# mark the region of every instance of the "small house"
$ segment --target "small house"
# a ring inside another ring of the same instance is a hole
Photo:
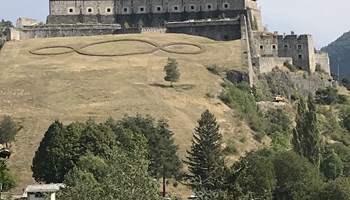
[[[56,194],[60,189],[61,188],[65,186],[64,184],[41,184],[37,185],[28,185],[23,194],[22,199],[31,200],[55,200],[56,198]]]

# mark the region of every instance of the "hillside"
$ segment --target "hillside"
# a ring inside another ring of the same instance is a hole
[[[348,33],[345,33],[340,37],[336,40],[327,46],[320,50],[325,51],[329,53],[331,66],[331,72],[337,75],[338,73],[338,66],[339,68],[339,74],[341,77],[344,76],[348,78],[350,77],[350,32],[346,32]]]
[[[224,139],[235,138],[238,148],[243,152],[260,145],[249,135],[250,130],[243,125],[235,125],[235,117],[231,110],[215,97],[222,89],[220,85],[221,78],[208,72],[206,67],[215,64],[222,67],[232,69],[241,67],[241,50],[240,41],[216,42],[205,38],[178,34],[136,34],[134,35],[122,35],[64,38],[33,39],[19,42],[7,42],[0,53],[0,115],[7,114],[20,121],[25,128],[21,131],[12,147],[13,153],[9,162],[10,168],[14,170],[20,181],[16,191],[21,192],[25,185],[33,182],[30,168],[33,156],[45,131],[53,120],[58,119],[66,123],[76,120],[85,121],[90,117],[98,121],[104,120],[110,116],[120,118],[124,115],[149,114],[156,118],[165,118],[169,120],[170,127],[175,134],[176,143],[180,146],[180,156],[185,156],[185,151],[191,144],[192,131],[200,115],[206,108],[215,114],[220,124]],[[169,83],[163,80],[164,75],[163,68],[169,56],[177,59],[181,74],[180,81],[176,83],[174,88],[167,87]],[[98,54],[127,54],[136,52],[145,54],[124,56],[92,56]],[[173,45],[152,51],[154,42],[160,45],[171,43]],[[28,52],[40,54],[53,54],[71,51],[75,49],[81,53],[72,52],[58,55],[34,55]],[[128,39],[123,41],[106,42],[106,41]],[[98,42],[100,44],[80,48]],[[185,54],[198,51],[199,54]],[[175,51],[179,53],[170,53],[165,51]],[[44,49],[51,46],[56,48]],[[183,44],[185,42],[196,45]]]

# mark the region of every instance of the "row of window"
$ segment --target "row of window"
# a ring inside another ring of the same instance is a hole
[[[297,45],[296,48],[301,50],[302,49],[302,45]],[[285,44],[284,47],[284,49],[288,49],[289,47],[289,45]],[[276,48],[276,45],[272,45],[272,49],[275,50],[276,50],[277,46]],[[263,50],[264,49],[264,45],[260,45],[260,49]]]
[[[206,4],[206,11],[209,11],[214,10],[213,4]],[[180,12],[180,6],[176,5],[175,4],[172,8],[172,11],[175,12]],[[140,13],[144,13],[146,12],[146,8],[145,6],[141,6],[138,8],[138,12]],[[130,8],[128,7],[123,7],[122,12],[124,14],[130,13]],[[69,14],[74,14],[75,12],[75,8],[71,7],[67,9]],[[189,6],[189,10],[192,11],[196,11],[196,5],[193,5],[193,4]],[[92,7],[85,8],[87,13],[94,13]],[[113,11],[113,9],[109,7],[108,6],[105,10],[106,13],[112,13]],[[155,9],[156,12],[161,12],[162,10],[162,6],[156,6]],[[223,8],[225,9],[229,9],[229,7],[230,7],[228,3],[223,3]]]
[[[69,14],[73,14],[75,13],[75,9],[74,7],[70,7],[69,9],[68,7],[68,12]],[[88,7],[87,9],[86,7],[86,12],[89,13],[91,13],[92,14],[94,9],[92,7]],[[112,13],[112,11],[113,9],[109,7],[108,6],[105,10],[106,13]]]

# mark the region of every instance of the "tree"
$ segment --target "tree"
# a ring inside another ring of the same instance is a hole
[[[317,199],[322,200],[349,200],[350,198],[350,183],[349,179],[345,178],[338,178],[334,180],[327,183],[320,192],[319,198]]]
[[[190,149],[191,150],[187,150],[188,155],[185,162],[188,166],[189,174],[186,174],[186,177],[189,181],[189,185],[195,190],[210,190],[214,191],[220,188],[220,181],[222,173],[224,166],[224,158],[223,153],[221,147],[222,141],[222,137],[219,131],[219,125],[217,124],[215,116],[207,110],[201,114],[201,117],[198,121],[198,126],[195,128],[192,141],[192,145]]]
[[[326,179],[331,180],[333,180],[343,175],[344,164],[343,163],[341,159],[336,152],[332,149],[326,153],[324,161],[323,159],[320,166],[320,171],[325,175]]]
[[[13,120],[10,116],[4,115],[1,121],[0,122],[0,143],[2,144],[6,144],[6,148],[10,147],[9,146],[8,144],[12,142],[19,131],[21,130],[22,126],[15,122]]]
[[[173,82],[177,82],[180,76],[180,73],[178,69],[178,65],[177,61],[173,58],[168,58],[167,63],[164,68],[166,75],[164,78],[164,80],[170,82],[170,86],[172,87],[173,86],[172,84]]]
[[[309,94],[307,106],[303,98],[301,98],[298,103],[298,107],[296,119],[296,126],[293,131],[292,144],[295,152],[302,156],[306,157],[310,162],[319,167],[320,163],[321,142],[320,135],[317,125],[316,112],[316,108],[315,103],[313,97]]]
[[[2,191],[7,191],[15,187],[16,185],[16,184],[15,180],[13,176],[9,171],[6,164],[5,160],[0,159],[0,182],[2,185]]]
[[[169,126],[165,120],[160,120],[157,125],[156,130],[157,134],[153,138],[149,138],[149,143],[154,143],[156,148],[150,148],[150,152],[151,156],[149,168],[152,176],[157,178],[161,177],[162,179],[163,193],[163,197],[165,197],[166,191],[166,179],[174,177],[177,178],[180,174],[180,170],[182,167],[182,163],[180,159],[177,155],[178,146],[174,144],[174,140],[172,137],[173,133],[169,130]]]
[[[242,172],[238,178],[238,183],[242,189],[242,193],[246,196],[248,196],[252,199],[271,199],[275,189],[276,183],[275,173],[273,164],[271,158],[265,156],[261,156],[256,153],[250,153],[240,161],[243,168]]]
[[[285,151],[287,152],[282,152],[277,155],[273,162],[275,172],[276,180],[276,189],[274,195],[274,199],[285,200],[293,199],[304,200],[312,200],[317,199],[316,196],[320,190],[322,183],[319,172],[316,166],[311,164],[308,159],[299,155],[292,151]]]
[[[164,120],[159,120],[156,126],[154,123],[154,119],[149,115],[145,116],[136,115],[138,116],[132,117],[126,116],[118,122],[114,121],[111,118],[108,123],[117,136],[118,140],[128,149],[134,145],[129,144],[130,138],[126,138],[123,132],[128,131],[136,138],[141,136],[145,138],[147,142],[148,146],[148,154],[149,166],[148,170],[151,176],[158,179],[162,177],[163,189],[163,196],[165,196],[166,190],[166,179],[175,177],[176,179],[180,172],[182,165],[181,161],[177,155],[178,146],[174,144],[173,133],[169,129],[168,123]]]
[[[33,177],[37,182],[54,183],[58,183],[63,181],[64,174],[62,174],[61,167],[60,168],[61,162],[64,158],[63,149],[59,147],[62,145],[61,141],[63,133],[65,129],[64,125],[59,121],[55,121],[55,122],[51,124],[47,131],[45,132],[44,137],[41,142],[37,150],[33,159],[32,166]]]
[[[68,126],[64,126],[60,121],[53,122],[45,133],[43,138],[36,152],[32,162],[32,167],[33,177],[36,181],[40,182],[51,183],[62,183],[66,174],[74,167],[80,156],[79,143],[78,143],[82,131],[85,127],[85,124],[77,122],[72,123]]]
[[[158,200],[157,187],[156,183],[147,172],[147,168],[148,164],[145,155],[147,154],[145,149],[134,153],[135,154],[129,154],[119,147],[116,147],[107,154],[110,155],[104,158],[90,154],[83,156],[77,166],[70,171],[65,178],[66,188],[63,189],[58,199],[73,200],[77,199],[94,200],[94,199],[109,200],[118,199],[118,200],[141,199]]]

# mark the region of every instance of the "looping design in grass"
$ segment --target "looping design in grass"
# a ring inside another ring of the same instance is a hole
[[[205,48],[199,44],[187,43],[183,42],[175,43],[170,43],[163,45],[158,44],[158,43],[140,39],[117,39],[113,40],[97,42],[86,45],[79,48],[75,48],[70,46],[52,46],[39,48],[29,51],[30,54],[43,56],[50,55],[60,55],[75,52],[82,55],[91,56],[104,56],[108,57],[115,56],[122,56],[137,55],[148,54],[153,53],[159,50],[169,53],[180,54],[199,54],[205,52]],[[89,47],[101,44],[114,43],[119,42],[138,42],[145,43],[154,47],[152,49],[138,52],[134,52],[106,53],[94,53],[83,50]],[[194,47],[198,50],[188,52],[184,51],[180,51],[167,49],[167,47],[176,46],[176,45]],[[43,50],[57,49],[62,48],[68,49],[68,51],[56,52],[40,52]]]
[[[68,54],[73,52],[77,52],[76,51],[73,47],[65,46],[51,46],[49,47],[44,47],[31,50],[29,52],[34,55],[39,55],[43,56],[50,55],[59,55]],[[39,51],[45,50],[49,50],[52,49],[67,49],[66,51],[58,52],[50,52],[44,53],[46,52],[41,52]]]

